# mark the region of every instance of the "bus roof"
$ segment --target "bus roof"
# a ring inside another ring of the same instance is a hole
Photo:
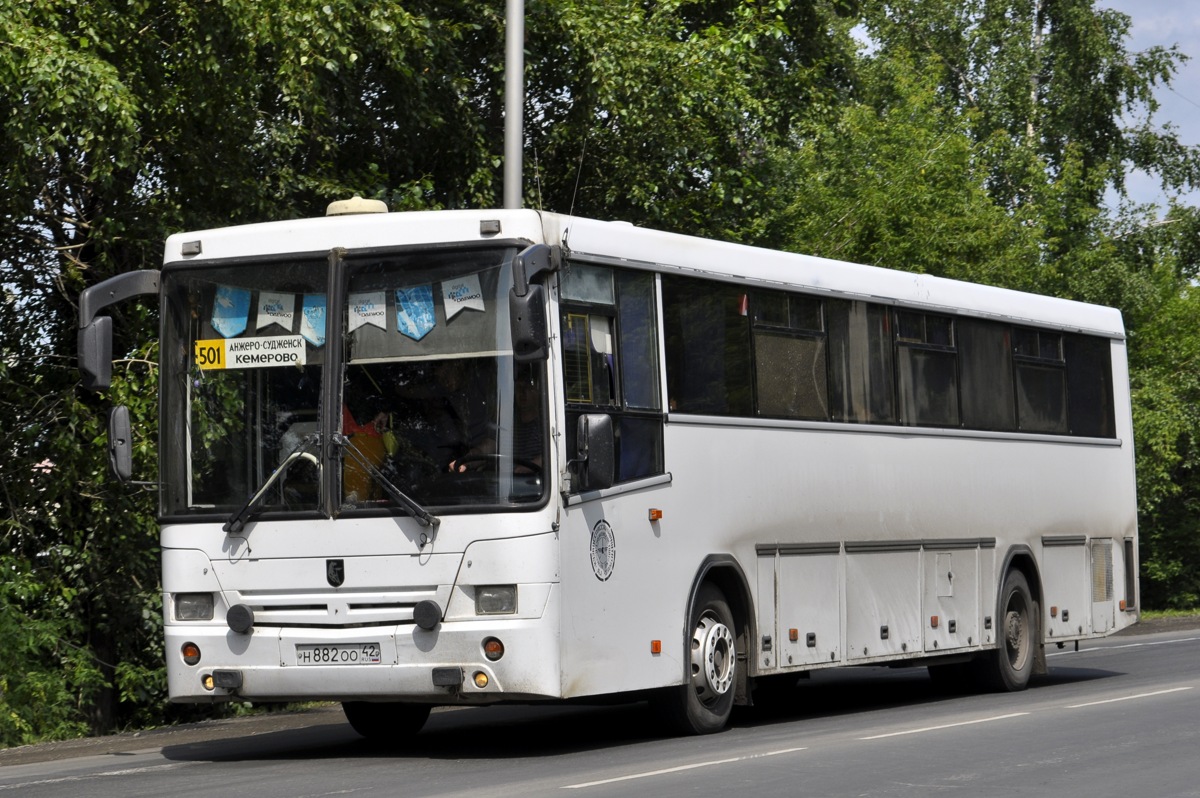
[[[634,227],[628,224],[559,217],[572,253],[613,261],[641,262],[661,271],[672,271],[726,281],[752,281],[770,287],[861,299],[935,311],[952,312],[1101,334],[1109,337],[1125,338],[1120,310],[1097,305],[928,275],[710,240]]]
[[[352,249],[459,242],[502,240],[566,245],[572,254],[597,261],[734,282],[749,282],[768,287],[860,299],[934,311],[959,313],[1124,338],[1124,330],[1120,311],[1106,307],[933,276],[646,229],[623,222],[606,222],[528,210],[492,210],[480,210],[379,213],[271,222],[176,234],[167,239],[164,257],[165,266],[189,261],[324,252],[336,247]],[[498,223],[498,233],[484,222]]]

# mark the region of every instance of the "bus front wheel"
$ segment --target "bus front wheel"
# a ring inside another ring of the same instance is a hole
[[[431,711],[430,705],[395,703],[381,703],[350,701],[342,703],[343,711],[352,728],[361,736],[375,742],[400,742],[418,733],[425,723]]]
[[[688,678],[684,686],[669,691],[664,697],[664,709],[668,720],[676,730],[686,734],[703,734],[717,732],[724,728],[731,714],[735,695],[737,660],[735,623],[728,604],[722,592],[711,584],[705,584],[698,591],[689,616],[690,633],[687,652]]]
[[[1000,610],[997,648],[979,663],[984,668],[981,680],[985,687],[998,691],[1017,691],[1025,689],[1033,672],[1036,655],[1036,647],[1040,644],[1039,619],[1026,577],[1020,571],[1012,570],[1005,578],[1000,596]]]

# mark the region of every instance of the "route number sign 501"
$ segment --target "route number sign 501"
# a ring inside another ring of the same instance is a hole
[[[306,362],[306,346],[303,336],[280,336],[198,340],[194,342],[193,354],[195,366],[202,370],[261,368],[284,366],[303,366]]]
[[[195,342],[194,357],[195,365],[202,370],[217,369],[226,369],[225,346],[225,340],[200,340]]]

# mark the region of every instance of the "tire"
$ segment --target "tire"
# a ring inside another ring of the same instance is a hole
[[[718,732],[725,727],[731,714],[735,696],[737,677],[736,629],[732,613],[724,596],[715,586],[705,583],[698,592],[689,615],[690,634],[684,656],[689,665],[689,679],[683,686],[669,690],[661,698],[661,710],[669,724],[676,731],[685,734],[706,734]]]
[[[1034,669],[1037,648],[1041,643],[1038,613],[1027,580],[1021,572],[1013,570],[1006,575],[1001,592],[999,604],[1000,612],[997,634],[997,648],[979,662],[981,687],[1000,692],[1013,692],[1023,690],[1027,687]]]
[[[343,702],[342,707],[345,715],[350,724],[358,734],[369,740],[379,742],[401,742],[415,736],[424,725],[431,711],[431,705],[396,703]]]

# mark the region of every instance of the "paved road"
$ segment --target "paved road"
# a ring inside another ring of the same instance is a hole
[[[356,737],[336,709],[195,725],[183,729],[0,751],[0,796],[210,796],[236,794],[258,798],[318,796],[619,796],[634,794],[772,796],[1062,796],[1200,796],[1200,630],[1184,628],[1086,643],[1079,652],[1050,650],[1050,673],[1023,694],[946,697],[933,691],[924,670],[859,669],[819,673],[798,688],[792,701],[739,714],[727,732],[699,739],[659,736],[645,707],[499,707],[436,712],[416,743],[404,751],[373,746]]]

